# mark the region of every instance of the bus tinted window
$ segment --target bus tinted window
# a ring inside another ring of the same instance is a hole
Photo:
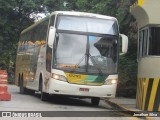
[[[32,27],[28,30],[27,31],[22,33],[20,37],[20,40],[18,44],[18,52],[20,52],[25,51],[29,49],[34,48],[34,45],[37,46],[41,44],[44,44],[44,41],[46,41],[47,31],[48,27],[49,19],[47,19],[42,22],[33,27]]]
[[[93,18],[83,17],[67,16],[60,16],[58,17],[57,28],[60,30],[66,30],[82,32],[98,33],[102,34],[117,35],[117,29],[116,22],[112,20],[102,19]]]
[[[55,15],[53,15],[52,17],[51,15],[50,26],[54,26],[55,20]]]

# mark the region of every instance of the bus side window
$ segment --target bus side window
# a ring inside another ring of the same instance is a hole
[[[50,22],[50,26],[54,26],[55,19],[55,15],[54,15],[52,16],[51,17]]]

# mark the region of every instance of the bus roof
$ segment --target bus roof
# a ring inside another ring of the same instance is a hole
[[[85,16],[90,17],[101,18],[105,19],[118,20],[114,17],[103,15],[97,14],[84,12],[70,11],[54,11],[56,12],[52,12],[51,15],[56,14],[54,15],[58,14],[67,15],[80,16]]]
[[[48,16],[35,23],[22,31],[21,34],[22,34],[36,26],[40,23],[47,19],[49,19],[50,16],[55,15],[61,14],[62,15],[68,15],[79,16],[92,17],[96,18],[107,19],[116,21],[118,20],[114,17],[103,15],[91,13],[84,12],[70,11],[55,11],[53,12]]]

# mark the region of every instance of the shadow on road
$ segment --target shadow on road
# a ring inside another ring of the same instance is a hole
[[[53,103],[56,104],[66,105],[79,106],[83,106],[96,107],[92,105],[91,105],[90,101],[83,101],[83,99],[69,97],[63,96],[55,96],[51,95],[53,96],[48,96],[48,98],[47,102]],[[33,96],[39,97],[37,98],[41,99],[40,96],[40,94],[36,94]]]

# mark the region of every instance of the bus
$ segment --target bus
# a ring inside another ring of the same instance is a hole
[[[126,53],[128,45],[128,37],[124,35],[119,33],[118,23],[116,18],[97,14],[80,12],[70,11],[55,11],[50,15],[31,26],[21,32],[20,39],[18,43],[18,47],[16,61],[16,73],[15,78],[16,83],[20,88],[20,93],[23,94],[28,92],[28,90],[39,91],[41,94],[41,100],[44,101],[48,99],[48,95],[59,95],[82,98],[91,98],[91,103],[94,105],[98,105],[101,98],[110,98],[115,97],[118,78],[118,61],[119,51],[120,35],[122,39],[122,52]]]

